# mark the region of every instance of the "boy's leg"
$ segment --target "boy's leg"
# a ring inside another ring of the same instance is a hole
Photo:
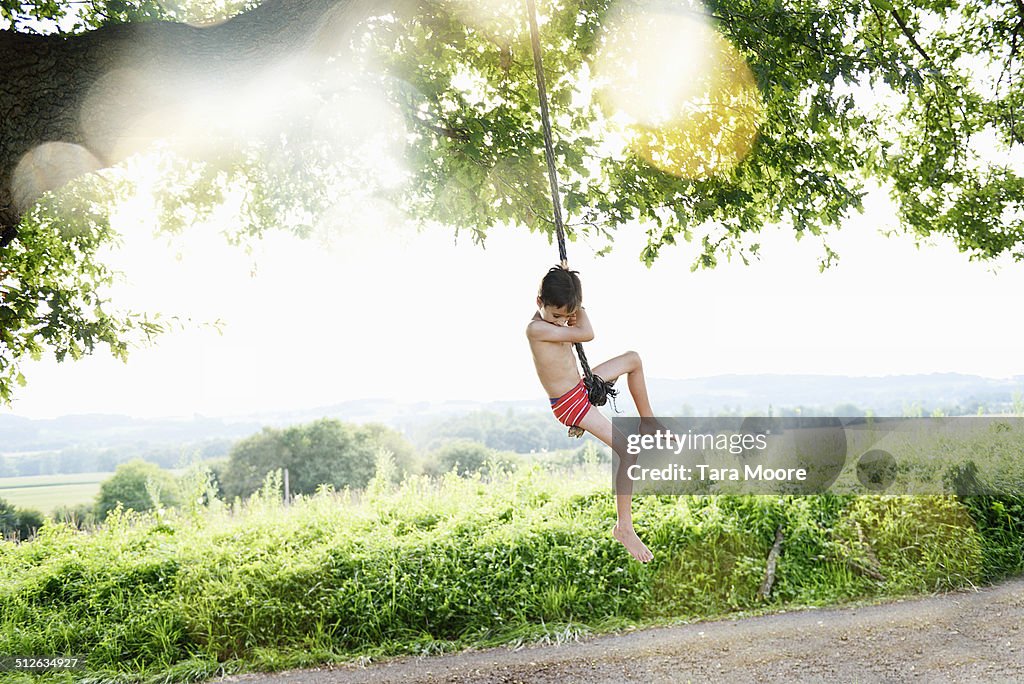
[[[627,375],[628,388],[641,417],[654,417],[646,387],[641,358],[636,351],[630,351],[599,364],[592,368],[592,372],[608,382],[613,381],[623,374]]]
[[[648,396],[641,358],[637,352],[630,351],[599,364],[592,368],[592,372],[608,382],[613,381],[623,374],[627,374],[627,385],[641,419],[641,433],[665,428],[656,421],[648,421],[643,419],[653,418],[654,414]]]
[[[614,451],[614,428],[610,420],[594,408],[590,409],[578,425],[592,434],[613,449],[615,465],[615,492],[617,522],[612,532],[614,537],[625,546],[628,552],[639,562],[646,563],[652,559],[653,554],[637,535],[633,527],[631,506],[632,498],[632,482],[626,475],[627,468],[636,462],[636,457],[625,453],[619,454]]]

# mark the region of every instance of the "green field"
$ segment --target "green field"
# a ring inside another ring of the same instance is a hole
[[[0,498],[19,508],[34,509],[49,515],[55,508],[63,506],[73,506],[84,503],[93,503],[100,489],[100,483],[114,474],[110,472],[94,472],[88,473],[31,476],[0,478]]]
[[[36,510],[48,515],[59,507],[94,503],[102,482],[113,476],[114,472],[91,472],[85,473],[12,477],[0,478],[0,498],[19,508]],[[184,472],[184,469],[166,469],[170,474],[177,476]]]

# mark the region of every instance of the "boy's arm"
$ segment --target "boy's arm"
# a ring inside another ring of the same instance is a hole
[[[585,310],[581,307],[574,318],[570,319],[570,324],[566,326],[560,326],[541,320],[535,320],[530,323],[527,329],[527,336],[532,340],[552,342],[587,342],[594,339],[594,331]]]

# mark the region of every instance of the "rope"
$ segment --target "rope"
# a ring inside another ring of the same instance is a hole
[[[526,0],[528,8],[533,56],[541,114],[546,162],[551,193],[560,260],[563,268],[568,266],[564,232],[564,228],[553,146],[553,139],[548,106],[544,72],[536,11],[535,0]]]
[[[553,145],[553,139],[547,97],[535,0],[526,0],[528,12],[538,95],[540,104],[545,153],[561,267],[568,270],[568,265],[564,227]],[[614,398],[618,393],[613,387],[614,382],[610,383],[593,374],[587,360],[581,343],[573,343],[581,365],[590,403],[596,406],[604,405],[611,398],[615,409]],[[582,436],[582,430],[570,427],[569,435]]]

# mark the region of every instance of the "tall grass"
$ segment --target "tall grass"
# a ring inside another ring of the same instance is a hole
[[[1024,574],[1024,495],[1004,496],[968,496],[963,498],[963,504],[969,513],[981,539],[982,571],[982,581],[991,582],[1007,577]]]
[[[225,671],[295,667],[326,661],[398,653],[430,653],[461,647],[539,638],[564,639],[583,632],[666,618],[696,618],[775,605],[805,604],[971,585],[984,577],[982,541],[963,505],[949,497],[641,497],[636,503],[637,528],[657,555],[648,566],[634,563],[608,533],[615,519],[607,472],[597,466],[553,473],[537,468],[484,478],[411,479],[396,487],[377,479],[362,496],[325,490],[283,507],[274,482],[248,501],[142,515],[117,511],[97,530],[82,533],[67,525],[48,524],[34,541],[0,546],[0,653],[32,655],[86,655],[90,672],[52,676],[51,681],[197,681]],[[786,536],[774,590],[767,601],[756,596],[776,528],[781,525]],[[878,560],[884,581],[852,571],[848,559],[865,552],[865,543]]]

